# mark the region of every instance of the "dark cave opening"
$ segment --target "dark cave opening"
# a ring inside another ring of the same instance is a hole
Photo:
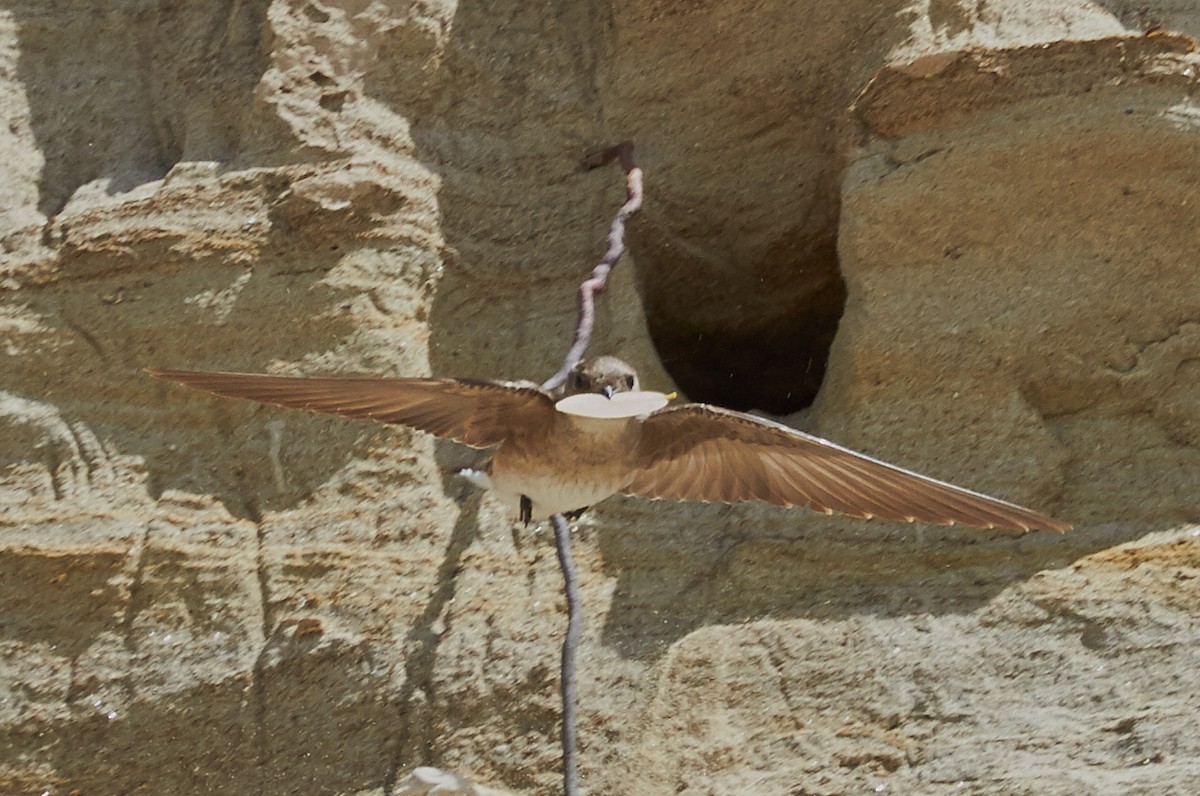
[[[838,269],[835,242],[830,238],[802,253],[791,249],[789,254],[756,263],[753,269],[729,269],[702,279],[680,278],[682,262],[664,262],[652,252],[636,252],[650,333],[663,365],[688,399],[743,411],[756,410],[783,416],[811,406],[825,376],[829,353],[846,301],[846,287]],[[686,265],[694,277],[697,266],[694,262]]]

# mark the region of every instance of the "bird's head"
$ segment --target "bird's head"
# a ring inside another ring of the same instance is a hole
[[[566,384],[566,394],[571,395],[585,393],[598,393],[610,398],[616,393],[639,390],[639,383],[637,373],[630,365],[615,357],[609,356],[602,356],[597,358],[581,360],[571,371]]]

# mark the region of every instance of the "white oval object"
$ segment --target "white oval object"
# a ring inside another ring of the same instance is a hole
[[[610,419],[634,417],[648,414],[664,407],[668,402],[667,396],[663,393],[651,391],[616,392],[610,399],[599,393],[582,393],[566,397],[556,403],[557,410],[564,413],[584,417]]]

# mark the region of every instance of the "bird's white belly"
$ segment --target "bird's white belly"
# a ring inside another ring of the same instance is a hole
[[[595,420],[571,417],[558,433],[551,437],[539,454],[508,452],[502,446],[493,460],[490,475],[491,489],[498,498],[519,511],[521,496],[527,496],[532,503],[532,518],[541,520],[551,515],[589,507],[615,494],[628,483],[638,432],[636,422],[628,418]]]
[[[614,477],[604,478],[598,476],[590,478],[568,479],[559,474],[550,475],[544,474],[533,475],[527,474],[519,478],[510,478],[492,473],[492,492],[506,504],[519,512],[521,495],[527,496],[532,502],[532,519],[544,519],[551,515],[589,507],[618,492],[625,484],[623,479]]]

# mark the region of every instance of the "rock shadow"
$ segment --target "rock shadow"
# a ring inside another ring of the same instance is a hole
[[[383,685],[378,678],[361,675],[370,666],[361,647],[328,644],[269,668],[263,691],[267,702],[262,712],[246,697],[252,688],[250,673],[192,687],[160,699],[109,700],[94,708],[89,699],[72,706],[72,718],[47,724],[35,718],[10,727],[0,738],[0,747],[14,764],[5,773],[7,783],[30,781],[29,793],[53,784],[70,793],[131,793],[151,787],[159,794],[288,794],[292,793],[329,794],[368,791],[383,779],[396,728],[395,714],[375,695]],[[16,761],[40,761],[23,775]]]
[[[224,0],[202,6],[194,3],[157,3],[135,9],[129,4],[97,4],[79,0],[51,4],[17,3],[10,6],[19,42],[18,79],[26,87],[32,133],[45,161],[39,181],[39,210],[48,217],[56,216],[81,186],[95,182],[112,195],[164,176],[178,160],[227,160],[236,150],[252,107],[253,87],[265,68],[266,51],[259,44],[270,0]]]
[[[736,624],[763,619],[810,619],[838,621],[860,616],[901,616],[967,614],[1040,571],[1065,567],[1085,556],[1172,525],[1146,522],[1086,524],[1063,535],[1036,532],[1023,535],[966,528],[855,521],[797,509],[789,510],[744,504],[731,506],[644,503],[630,497],[616,504],[598,539],[606,573],[617,580],[601,639],[632,659],[656,659],[673,643],[694,630],[709,625]]]
[[[101,490],[113,455],[141,457],[152,498],[168,490],[215,495],[235,516],[256,518],[264,511],[288,508],[309,494],[386,429],[378,425],[204,395],[151,377],[144,368],[176,368],[265,372],[273,362],[295,362],[329,347],[356,329],[350,306],[358,293],[322,281],[337,255],[273,253],[250,269],[219,264],[171,271],[111,275],[89,281],[87,291],[56,289],[29,293],[25,309],[40,319],[41,350],[37,357],[13,357],[5,386],[15,396],[42,406],[64,421],[44,430],[44,444],[21,445],[22,435],[12,436],[13,447],[0,443],[0,461],[43,463],[52,476],[67,472]],[[219,302],[224,309],[214,314],[212,303]]]

